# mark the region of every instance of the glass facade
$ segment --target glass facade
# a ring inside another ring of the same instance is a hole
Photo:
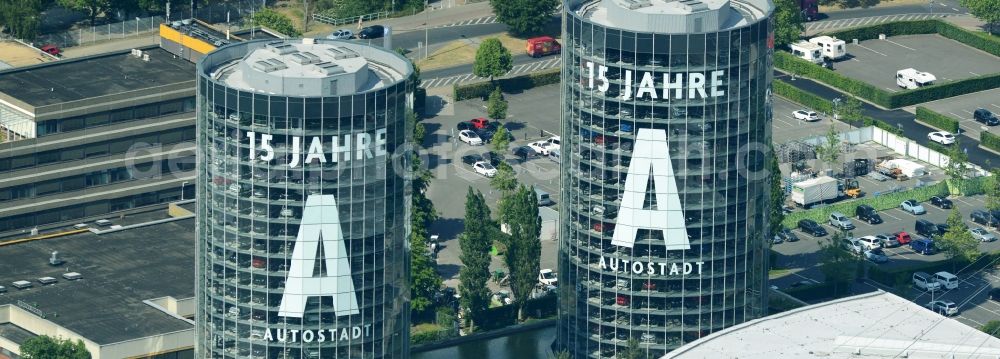
[[[405,143],[405,114],[411,106],[412,84],[406,80],[412,70],[408,65],[387,65],[399,76],[387,76],[385,71],[377,72],[382,85],[362,92],[324,97],[300,97],[250,91],[230,87],[215,72],[263,44],[259,41],[227,46],[207,56],[198,64],[198,146],[204,157],[200,163],[198,193],[198,357],[227,358],[408,358],[409,333],[407,214],[409,183],[392,155]],[[388,51],[369,48],[380,56],[402,64],[406,61]],[[294,309],[297,297],[304,301],[304,308]]]
[[[626,31],[592,19],[594,2],[565,3],[562,84],[562,157],[562,196],[560,256],[560,314],[557,345],[577,357],[606,358],[620,356],[630,339],[636,339],[651,359],[715,331],[766,314],[766,205],[770,178],[763,172],[761,150],[771,142],[770,124],[771,42],[770,8],[757,9],[759,17],[741,9],[749,4],[732,3],[733,10],[744,16],[743,23],[713,32],[663,33]],[[701,20],[694,20],[694,28],[701,28]]]

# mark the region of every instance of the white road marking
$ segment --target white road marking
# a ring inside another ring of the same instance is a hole
[[[969,73],[975,76],[980,76],[979,74],[969,71]]]
[[[888,57],[887,56],[887,55],[883,53],[877,51],[867,47],[863,45],[858,44],[857,46],[868,50],[880,55]]]
[[[894,219],[898,221],[901,221],[901,219],[897,217],[891,215],[886,212],[881,212],[883,213],[879,213],[883,216],[886,216],[890,218]]]
[[[991,103],[990,105],[997,108],[1000,108],[1000,105],[994,104]]]
[[[952,10],[956,12],[960,12],[960,10],[954,7],[951,7]]]
[[[981,326],[985,325],[985,324],[978,321],[970,318],[963,315],[958,315],[957,318],[959,318],[964,319],[977,324],[977,325]]]
[[[912,51],[916,51],[916,49],[909,47],[893,41],[887,39],[886,41],[888,42],[899,46],[910,50]]]
[[[897,90],[889,87],[886,87],[884,88],[891,92],[897,92]]]

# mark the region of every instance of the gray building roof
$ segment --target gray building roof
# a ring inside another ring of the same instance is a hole
[[[744,26],[758,21],[771,13],[773,6],[769,0],[570,0],[572,10],[582,18],[607,27],[639,32],[672,34],[716,32]]]
[[[752,359],[794,358],[996,358],[1000,355],[1000,340],[951,318],[940,315],[917,304],[887,292],[879,291],[808,306],[758,319],[717,332],[669,353],[663,358],[729,358]]]

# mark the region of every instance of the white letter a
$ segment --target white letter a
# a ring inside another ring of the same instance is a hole
[[[624,247],[633,248],[638,229],[662,230],[667,250],[685,250],[690,249],[683,212],[666,140],[666,132],[662,129],[639,129],[636,138],[633,155],[625,182],[622,200],[613,236],[612,244]],[[656,206],[652,209],[643,209],[644,202],[651,172],[655,189]]]
[[[302,318],[308,297],[323,296],[333,297],[336,316],[359,314],[359,307],[351,274],[351,270],[339,218],[339,214],[334,195],[315,195],[307,198],[293,252],[289,272],[279,310],[279,316]],[[316,278],[313,273],[319,245],[322,241],[327,272]]]

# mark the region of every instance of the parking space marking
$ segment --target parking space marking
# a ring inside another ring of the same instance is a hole
[[[895,256],[898,256],[904,259],[910,259],[901,253],[899,252],[898,252],[891,248],[886,248],[885,251],[887,251]],[[903,248],[901,247],[896,247],[899,248]]]
[[[855,46],[857,46],[865,49],[880,55],[887,57],[887,55],[883,53],[877,51],[860,44],[859,44]]]
[[[975,76],[980,76],[979,74],[969,71],[969,73]]]
[[[963,315],[958,315],[957,318],[959,318],[964,319],[977,324],[979,326],[984,326],[985,324],[978,321],[970,318]]]
[[[916,51],[916,49],[909,47],[893,41],[891,40],[886,39],[885,41],[899,46],[910,50],[912,51]]]
[[[882,212],[881,215],[886,216],[893,219],[897,221],[901,221],[901,219],[892,215],[891,215],[886,212]]]
[[[997,108],[1000,108],[1000,105],[994,104],[991,103],[990,105]]]

